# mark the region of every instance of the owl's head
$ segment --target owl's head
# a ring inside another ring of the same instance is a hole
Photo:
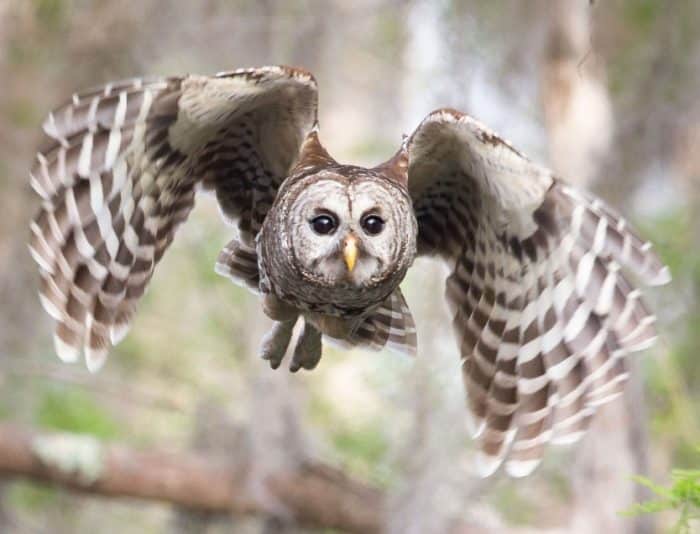
[[[326,302],[344,308],[362,308],[379,302],[395,289],[404,277],[416,254],[417,225],[409,195],[404,185],[387,174],[383,166],[372,169],[333,164],[302,173],[285,184],[268,216],[262,235],[264,262],[268,266],[267,274],[276,287],[304,302],[318,304]]]
[[[388,281],[396,274],[404,274],[415,253],[416,226],[409,197],[402,190],[382,177],[363,169],[343,168],[321,172],[309,178],[290,207],[289,218],[289,244],[301,271],[309,281],[317,281],[326,285],[362,288],[370,288]]]

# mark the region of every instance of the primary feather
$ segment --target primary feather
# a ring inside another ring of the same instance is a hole
[[[110,346],[124,337],[138,301],[147,287],[155,266],[193,207],[196,184],[215,191],[224,215],[237,222],[243,239],[252,242],[281,182],[297,159],[299,147],[316,120],[316,86],[313,77],[304,71],[283,67],[267,67],[222,73],[214,77],[197,76],[118,82],[74,96],[69,102],[50,114],[43,126],[48,139],[38,156],[31,175],[31,184],[43,200],[41,210],[31,225],[30,251],[41,269],[41,302],[55,321],[55,351],[66,361],[75,361],[83,351],[91,371],[102,366]]]
[[[407,142],[409,161],[408,181],[419,225],[419,253],[440,255],[453,268],[446,289],[462,359],[462,371],[482,455],[478,466],[488,475],[506,461],[506,468],[512,476],[525,476],[537,466],[548,442],[568,443],[580,438],[597,406],[617,396],[627,375],[623,355],[650,346],[655,336],[652,317],[622,271],[632,271],[647,285],[667,283],[670,273],[651,250],[651,243],[642,241],[622,218],[599,200],[569,186],[529,160],[501,138],[470,117],[454,110],[438,110],[427,117]]]

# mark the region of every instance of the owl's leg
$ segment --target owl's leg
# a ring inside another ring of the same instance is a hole
[[[262,339],[260,350],[260,355],[264,360],[268,360],[272,369],[278,368],[286,352],[290,342],[295,324],[297,320],[297,315],[293,319],[284,321],[275,321],[271,329]]]
[[[287,321],[294,320],[295,322],[298,315],[298,310],[291,305],[281,300],[271,293],[264,295],[262,302],[263,312],[271,319],[277,321]]]
[[[263,298],[262,304],[264,313],[275,322],[270,330],[263,338],[261,343],[260,354],[262,358],[269,361],[272,369],[278,368],[286,352],[292,337],[294,327],[298,318],[298,311],[292,306],[280,300],[273,293],[268,293]]]
[[[322,353],[322,341],[321,332],[314,326],[309,321],[305,320],[303,330],[297,341],[293,357],[289,368],[291,372],[296,372],[302,367],[307,370],[313,370],[321,359]]]

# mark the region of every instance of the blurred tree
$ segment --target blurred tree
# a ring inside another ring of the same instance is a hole
[[[590,188],[599,176],[612,149],[613,129],[612,106],[608,95],[603,60],[593,44],[591,30],[592,11],[590,6],[578,0],[562,0],[549,9],[549,35],[544,49],[542,99],[549,138],[551,163],[555,172],[580,187]],[[618,514],[638,498],[628,473],[646,473],[647,441],[644,419],[645,407],[640,366],[631,361],[629,365],[631,374],[626,389],[626,404],[619,402],[603,407],[593,420],[591,433],[587,434],[579,451],[573,473],[575,506],[572,519],[572,532],[652,532],[654,526],[649,518],[640,518],[635,522]],[[615,187],[614,181],[606,180],[606,187]]]

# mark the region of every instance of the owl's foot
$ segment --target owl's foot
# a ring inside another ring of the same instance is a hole
[[[303,330],[297,341],[293,357],[289,368],[291,372],[295,372],[302,368],[309,370],[314,369],[320,361],[322,354],[322,341],[321,332],[311,324],[305,320]]]
[[[280,365],[289,345],[297,318],[296,315],[293,319],[286,321],[281,321],[275,322],[269,332],[263,337],[260,348],[260,355],[262,359],[268,360],[272,369],[277,369]]]

